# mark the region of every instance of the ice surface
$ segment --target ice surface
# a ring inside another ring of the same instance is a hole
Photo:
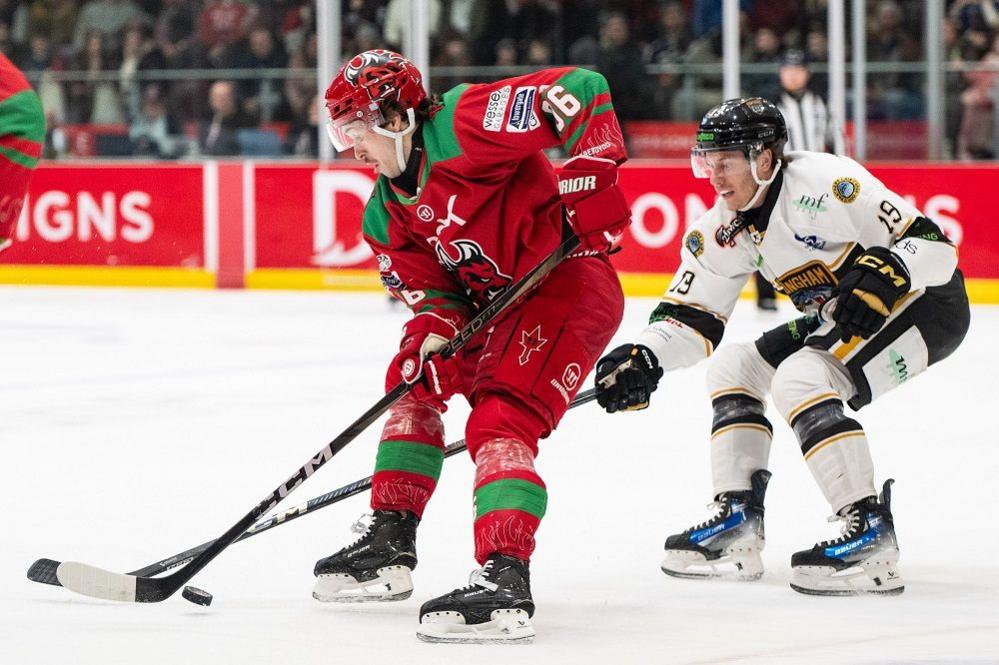
[[[192,581],[216,595],[212,608],[199,608],[176,596],[158,605],[115,604],[28,582],[24,572],[37,557],[74,560],[126,572],[219,535],[380,396],[383,373],[405,315],[374,294],[138,290],[66,288],[2,288],[0,292],[0,466],[7,503],[0,534],[0,664],[121,664],[504,663],[862,663],[999,662],[999,550],[994,489],[999,463],[999,429],[993,416],[999,404],[998,308],[976,307],[969,337],[953,357],[859,413],[869,434],[879,480],[892,475],[906,592],[897,598],[813,598],[788,588],[790,553],[838,533],[785,424],[777,416],[768,493],[766,575],[754,584],[669,579],[658,570],[665,535],[707,517],[709,407],[704,388],[704,365],[667,376],[648,411],[607,416],[592,404],[570,412],[558,432],[542,444],[538,465],[551,497],[532,567],[538,637],[531,647],[423,645],[414,633],[420,603],[464,583],[472,563],[471,463],[463,456],[449,460],[421,530],[415,594],[405,602],[376,606],[319,604],[310,597],[313,563],[354,538],[348,526],[367,506],[360,496],[231,547]],[[288,498],[282,509],[371,473],[379,427],[373,427]],[[732,319],[725,341],[750,339],[783,319],[758,313],[744,301]],[[641,329],[654,301],[634,299],[615,344]],[[449,441],[460,438],[467,406],[448,412]]]

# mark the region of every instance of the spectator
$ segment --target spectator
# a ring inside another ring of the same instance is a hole
[[[195,10],[187,0],[164,0],[164,7],[156,19],[154,27],[154,38],[168,68],[176,69],[191,67],[197,64],[192,44],[195,32],[196,18]]]
[[[749,62],[759,65],[777,65],[780,60],[780,52],[781,42],[774,30],[768,27],[762,27],[756,31],[752,52]],[[746,74],[743,78],[743,87],[750,95],[762,97],[766,99],[777,99],[779,92],[779,82],[774,73],[762,73]]]
[[[646,61],[652,64],[675,64],[681,62],[689,47],[692,40],[686,13],[683,8],[682,3],[677,0],[673,0],[665,5],[661,14],[661,24],[658,37],[648,46]]]
[[[114,84],[105,78],[106,71],[116,69],[117,65],[108,54],[102,32],[92,30],[84,35],[83,48],[74,61],[73,69],[84,72],[85,78],[70,82],[67,109],[69,124],[92,123],[90,124],[121,124],[124,119],[121,107],[121,102]]]
[[[525,55],[525,64],[538,67],[548,67],[552,65],[551,45],[546,40],[534,39],[528,43]]]
[[[229,47],[243,39],[251,22],[256,17],[256,5],[248,5],[236,0],[208,0],[197,18],[197,37],[208,64],[214,67],[224,67],[228,65]]]
[[[69,44],[73,41],[78,14],[77,3],[73,0],[36,0],[31,4],[28,14],[28,27],[29,39],[40,35],[46,38],[50,44],[59,47]]]
[[[957,0],[951,7],[948,13],[949,18],[955,22],[958,32],[962,33],[968,30],[975,30],[985,32],[991,32],[999,26],[999,0]]]
[[[495,65],[502,67],[512,67],[518,65],[518,55],[516,43],[512,38],[499,40],[496,45],[496,58]]]
[[[828,63],[828,39],[826,33],[822,30],[815,29],[807,33],[806,40],[806,58],[811,63]],[[812,89],[824,93],[828,91],[829,85],[828,73],[812,73],[810,79]]]
[[[286,53],[296,53],[302,46],[309,33],[315,31],[314,13],[312,3],[300,0],[287,9],[281,21],[281,35]]]
[[[319,103],[318,96],[313,95],[309,102],[301,109],[294,119],[284,146],[287,154],[299,157],[319,157],[318,134]]]
[[[115,51],[119,46],[119,40],[122,29],[129,24],[136,23],[149,24],[151,19],[131,0],[90,0],[83,7],[79,15],[75,29],[74,44],[77,49],[85,48],[85,41],[89,33],[97,33],[104,41],[104,46],[109,53]]]
[[[463,67],[472,65],[471,53],[466,41],[457,35],[453,35],[444,42],[434,62],[435,67]],[[434,90],[442,93],[461,83],[465,79],[461,76],[444,76],[432,81]]]
[[[131,25],[124,30],[124,36],[122,40],[122,48],[121,63],[119,67],[119,89],[126,113],[129,118],[134,118],[138,115],[141,95],[138,75],[140,71],[165,69],[166,65],[162,52],[156,47],[155,43],[146,33],[144,28],[139,25]]]
[[[28,79],[34,83],[36,79],[36,75],[48,69],[52,62],[52,51],[49,39],[44,33],[34,34],[30,39],[28,48],[16,64],[24,73]]]
[[[179,133],[178,124],[168,111],[161,88],[158,84],[149,84],[143,88],[140,109],[130,127],[129,133],[135,155],[167,158],[176,157],[176,137]]]
[[[240,81],[238,89],[242,107],[248,117],[271,120],[277,115],[289,120],[290,115],[280,90],[280,85],[276,79],[245,79]],[[268,28],[259,24],[251,30],[247,39],[247,47],[235,56],[234,67],[248,70],[269,69],[284,69],[287,65],[287,56]]]
[[[237,134],[238,130],[249,127],[253,124],[245,115],[237,102],[236,85],[231,81],[217,81],[210,87],[209,95],[210,117],[199,126],[199,146],[203,154],[214,156],[234,156],[239,154],[240,148]]]
[[[910,35],[910,31],[903,26],[903,14],[896,0],[881,0],[876,9],[876,19],[871,26],[872,38],[869,42],[867,52],[870,61],[912,62],[920,58],[920,46]],[[919,90],[920,82],[918,74],[885,73],[870,76],[870,96],[881,116],[891,120],[918,118],[922,116],[923,104],[922,96]]]
[[[642,65],[642,52],[631,38],[628,23],[624,15],[617,13],[608,16],[600,32],[600,49],[596,59],[598,68],[608,81],[617,115],[622,121],[641,119],[647,110],[644,91],[648,88]]]
[[[307,105],[316,92],[316,81],[315,76],[308,77],[288,76],[283,84],[284,96],[293,119],[304,117]],[[292,69],[303,69],[313,66],[308,63],[304,45],[290,56],[288,67]]]
[[[695,39],[712,36],[721,32],[723,13],[723,0],[694,0],[692,24],[693,35]],[[751,8],[752,0],[739,0],[740,12],[744,14]]]
[[[964,77],[968,84],[967,89],[961,94],[962,118],[958,138],[958,157],[962,159],[995,159],[995,111],[996,83],[999,76],[996,71],[984,71],[972,70],[964,72]],[[999,34],[993,40],[991,49],[982,60],[982,64],[999,66]]]
[[[404,35],[410,24],[410,8],[412,4],[410,0],[390,0],[386,9],[383,34],[384,39],[390,47],[397,51],[402,49]],[[429,0],[427,4],[428,12],[427,24],[430,38],[434,39],[439,31],[441,12],[441,0]]]
[[[692,41],[686,14],[680,2],[673,0],[664,6],[660,18],[659,35],[645,50],[647,63],[653,65],[681,65]],[[681,76],[672,72],[661,72],[656,75],[656,85],[652,86],[650,92],[650,101],[654,117],[661,119],[667,119],[673,117],[672,106],[682,80]]]

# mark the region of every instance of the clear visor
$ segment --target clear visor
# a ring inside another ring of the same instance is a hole
[[[746,153],[740,150],[705,150],[694,148],[691,152],[691,167],[696,178],[703,179],[715,176],[728,177],[736,176],[750,172],[750,160]]]
[[[341,152],[351,149],[372,127],[380,126],[385,121],[376,104],[372,104],[366,109],[360,109],[353,113],[346,114],[335,120],[328,122],[326,126],[327,133],[336,151]]]

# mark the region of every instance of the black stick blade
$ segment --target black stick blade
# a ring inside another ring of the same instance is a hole
[[[49,559],[43,558],[34,562],[29,569],[27,573],[28,579],[35,582],[57,586],[61,586],[56,574],[56,571],[61,562]]]

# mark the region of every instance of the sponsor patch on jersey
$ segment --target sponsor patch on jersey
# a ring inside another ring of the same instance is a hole
[[[848,177],[845,177],[835,180],[832,186],[832,190],[835,197],[840,201],[844,203],[851,203],[859,196],[860,188],[860,183],[856,179]]]
[[[811,251],[820,250],[824,249],[826,245],[826,241],[815,235],[801,236],[795,233],[794,238],[806,246]]]
[[[705,240],[703,235],[700,231],[693,230],[685,237],[685,245],[689,252],[696,257],[700,256],[703,252],[705,248]]]
[[[816,260],[807,263],[782,275],[775,280],[775,284],[780,288],[782,292],[792,297],[798,291],[817,289],[823,287],[834,287],[839,281],[824,262]]]
[[[388,272],[392,266],[392,262],[391,257],[385,254],[378,254],[376,257],[380,272]]]
[[[536,86],[523,86],[517,88],[510,105],[509,117],[506,123],[506,130],[510,132],[526,132],[534,129],[539,125],[539,121],[535,113],[535,109],[538,91]]]
[[[827,211],[827,207],[824,205],[824,201],[828,195],[826,192],[817,197],[810,195],[804,194],[792,202],[795,207],[809,214],[812,219],[815,219],[818,213]]]
[[[509,100],[512,87],[508,85],[493,91],[490,95],[483,118],[483,129],[487,131],[498,132],[502,131],[503,124]]]

